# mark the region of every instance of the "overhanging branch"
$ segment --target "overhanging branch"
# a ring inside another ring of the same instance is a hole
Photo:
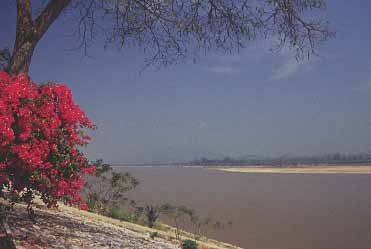
[[[40,14],[37,18],[34,23],[34,27],[35,39],[40,40],[45,32],[47,31],[50,26],[57,18],[60,14],[64,8],[66,8],[71,1],[72,0],[50,0],[48,4],[45,8]]]

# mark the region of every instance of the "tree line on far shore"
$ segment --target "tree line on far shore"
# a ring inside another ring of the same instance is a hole
[[[242,165],[246,166],[253,165],[268,165],[277,166],[296,165],[307,164],[311,165],[326,164],[366,164],[371,163],[371,153],[359,153],[355,154],[349,153],[331,153],[318,156],[289,156],[285,155],[280,157],[267,157],[241,158],[225,157],[221,159],[212,158],[208,158],[204,157],[199,159],[193,160],[189,165],[212,166],[235,166]]]

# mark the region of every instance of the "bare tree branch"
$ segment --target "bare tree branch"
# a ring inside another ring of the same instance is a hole
[[[45,8],[36,19],[34,23],[34,29],[35,39],[40,40],[44,34],[48,29],[52,23],[56,20],[62,11],[64,9],[68,6],[71,1],[72,0],[50,0],[46,7]]]
[[[237,52],[252,40],[269,38],[277,41],[277,48],[281,49],[286,46],[293,50],[297,59],[301,59],[306,55],[316,54],[318,44],[332,37],[335,33],[330,30],[328,22],[321,17],[326,7],[325,0],[193,0],[189,1],[179,0],[50,0],[33,24],[31,17],[31,0],[17,0],[18,13],[17,22],[17,36],[15,48],[11,65],[12,72],[27,71],[34,47],[57,17],[68,5],[77,18],[77,33],[80,39],[79,47],[83,48],[86,54],[90,44],[94,42],[96,36],[103,35],[105,39],[105,46],[112,44],[116,45],[120,48],[141,47],[148,55],[146,64],[168,65],[177,63],[190,57],[195,59],[200,51]],[[28,35],[17,39],[20,33]],[[18,57],[14,54],[24,51]],[[25,47],[20,51],[21,44]],[[19,65],[14,69],[15,63]]]
[[[148,64],[158,63],[165,66],[176,63],[189,57],[196,57],[200,50],[207,52],[211,50],[225,52],[237,51],[253,39],[274,37],[277,41],[277,48],[287,46],[293,50],[299,60],[305,55],[315,54],[318,43],[327,40],[335,34],[330,31],[328,23],[324,21],[317,15],[325,10],[325,0],[262,0],[258,1],[244,0],[195,0],[191,1],[173,0],[91,0],[89,1],[76,1],[74,7],[79,10],[79,31],[81,42],[86,50],[95,35],[100,33],[106,35],[106,44],[118,44],[120,48],[134,46],[143,47],[150,55],[147,61]],[[98,27],[97,23],[104,24]]]

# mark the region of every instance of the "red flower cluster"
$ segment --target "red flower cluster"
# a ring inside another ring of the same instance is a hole
[[[79,190],[84,184],[83,174],[95,172],[95,167],[89,164],[85,156],[77,148],[89,143],[90,137],[85,135],[82,130],[86,128],[95,129],[94,125],[90,122],[83,111],[73,102],[71,92],[67,86],[60,84],[36,84],[28,79],[27,75],[20,75],[16,77],[11,77],[6,73],[0,71],[0,181],[1,195],[6,188],[13,194],[19,196],[30,203],[35,193],[39,194],[49,207],[57,205],[57,200],[62,199],[72,204],[80,204],[81,209],[86,207],[79,194]]]

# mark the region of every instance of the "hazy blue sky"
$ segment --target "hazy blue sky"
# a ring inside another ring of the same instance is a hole
[[[84,57],[80,51],[68,51],[76,45],[69,36],[73,27],[63,17],[52,26],[35,51],[30,72],[31,77],[38,82],[53,80],[66,83],[72,88],[75,101],[85,109],[92,120],[98,125],[99,129],[92,133],[94,140],[87,150],[90,159],[102,158],[110,162],[152,162],[182,160],[191,160],[197,157],[230,155],[237,156],[248,154],[270,155],[293,154],[322,154],[330,152],[371,152],[371,0],[330,0],[328,6],[328,16],[337,32],[337,37],[323,45],[320,50],[321,57],[297,63],[287,50],[275,55],[268,51],[270,41],[262,41],[249,45],[238,54],[222,56],[213,54],[201,57],[196,64],[190,62],[159,70],[149,69],[140,74],[145,56],[141,51],[132,48],[119,52],[114,49],[104,50],[100,41],[90,48],[90,58]],[[12,47],[15,31],[15,1],[7,0],[1,2],[0,21],[0,46]]]

